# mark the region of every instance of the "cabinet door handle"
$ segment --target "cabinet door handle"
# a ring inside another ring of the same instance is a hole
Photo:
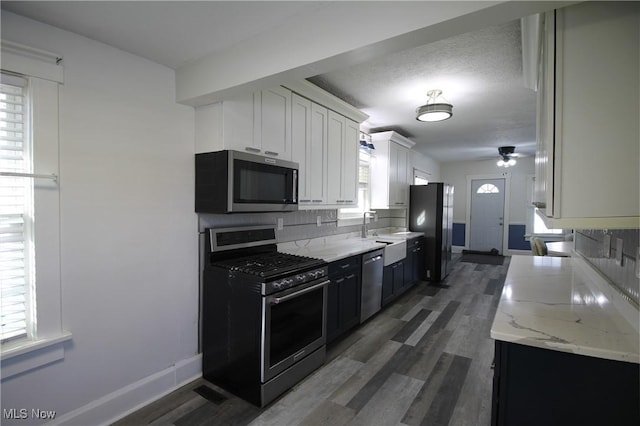
[[[335,281],[337,285],[338,284],[342,283],[345,279],[346,278],[344,278],[340,278]]]
[[[343,264],[345,265],[341,265],[339,266],[343,269],[346,269],[350,267],[352,265],[348,264]]]
[[[323,200],[312,200],[313,203],[319,203],[323,202]]]
[[[355,274],[350,274],[350,275],[345,278],[347,279],[351,279],[355,277]]]
[[[258,153],[262,151],[261,150],[253,147],[245,147],[245,150],[250,152],[254,152]]]
[[[304,203],[311,202],[311,200],[303,199],[305,200],[301,199],[299,201],[300,203]]]
[[[265,151],[266,156],[267,155],[278,156],[279,154],[279,153],[271,151]]]
[[[353,203],[353,200],[344,200],[344,202],[349,203]]]

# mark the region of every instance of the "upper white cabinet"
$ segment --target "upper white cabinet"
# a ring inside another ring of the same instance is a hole
[[[327,203],[327,197],[328,117],[328,109],[294,93],[292,97],[292,161],[299,163],[299,207],[317,207]]]
[[[280,86],[231,98],[214,104],[198,107],[195,112],[196,132],[196,153],[216,151],[226,149],[242,151],[294,161],[299,164],[299,205],[300,209],[325,208],[337,208],[357,205],[359,130],[359,123],[364,121],[368,116],[309,82],[305,80],[290,83],[287,87]]]
[[[272,156],[288,160],[291,159],[291,99],[292,95],[290,91],[282,87],[276,87],[254,93],[254,142],[262,155]]]
[[[358,156],[359,142],[359,127],[358,123],[330,110],[328,114],[328,159],[327,163],[328,189],[328,197],[327,204],[340,207],[357,205],[358,200],[357,193],[359,160]]]
[[[408,190],[411,180],[409,149],[415,144],[397,132],[389,131],[387,132],[375,133],[371,135],[375,150],[375,161],[371,161],[371,207],[375,209],[407,208],[409,204]]]
[[[291,91],[281,86],[236,97],[221,102],[196,108],[196,152],[207,152],[225,149],[244,151],[262,155],[275,157],[291,161]]]
[[[640,76],[639,66],[640,48],[640,4],[636,2],[585,2],[541,15],[538,79],[538,122],[536,166],[536,188],[535,203],[546,216],[546,225],[551,228],[636,228],[640,226],[640,155],[639,108]]]

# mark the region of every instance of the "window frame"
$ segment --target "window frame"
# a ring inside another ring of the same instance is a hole
[[[374,154],[363,149],[359,149],[359,153],[358,188],[358,203],[357,207],[347,207],[338,209],[338,226],[347,226],[356,224],[356,219],[358,224],[362,223],[364,211],[370,211],[371,201],[371,159]],[[367,169],[368,182],[364,183],[360,181],[361,172],[360,167],[366,167]],[[364,191],[364,198],[362,195]]]
[[[63,81],[62,58],[58,55],[4,40],[2,44],[2,71],[23,76],[28,80],[30,104],[33,174],[47,176],[43,179],[34,178],[34,224],[36,283],[36,327],[34,335],[0,344],[0,356],[3,379],[25,372],[64,358],[64,344],[72,337],[70,332],[63,330],[62,321],[60,236],[60,196],[58,183],[59,167],[59,86]]]

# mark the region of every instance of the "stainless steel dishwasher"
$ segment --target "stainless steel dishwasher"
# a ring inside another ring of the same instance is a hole
[[[373,315],[381,309],[383,271],[383,248],[364,254],[362,260],[362,281],[361,304],[361,309],[360,322],[364,321]]]

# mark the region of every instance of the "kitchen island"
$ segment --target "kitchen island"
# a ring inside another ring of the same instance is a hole
[[[563,425],[640,424],[640,400],[639,389],[640,371],[638,310],[602,278],[580,257],[567,258],[539,256],[513,256],[491,331],[491,336],[496,342],[493,394],[492,425],[527,424]]]

